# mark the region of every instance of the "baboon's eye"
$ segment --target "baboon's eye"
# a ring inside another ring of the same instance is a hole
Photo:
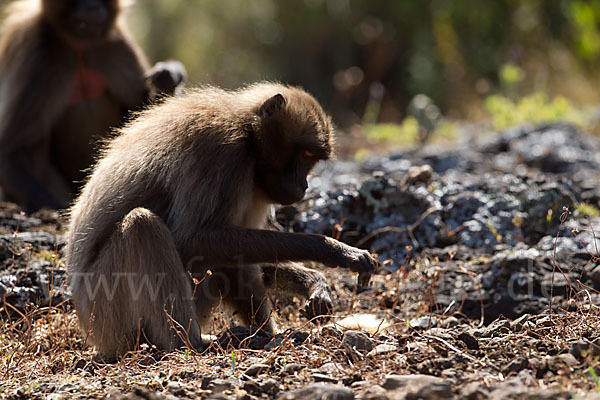
[[[302,157],[305,159],[310,159],[314,157],[314,153],[313,153],[309,151],[305,151],[302,153]]]

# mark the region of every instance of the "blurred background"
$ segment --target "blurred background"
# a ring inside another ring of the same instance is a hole
[[[581,110],[599,103],[600,41],[600,0],[497,0],[491,1],[469,0],[370,1],[364,0],[300,0],[292,1],[258,0],[243,2],[236,0],[136,0],[128,12],[130,28],[152,61],[173,58],[181,60],[188,69],[190,84],[212,84],[232,88],[259,80],[276,80],[302,86],[316,96],[333,116],[337,125],[347,132],[357,130],[376,140],[419,140],[433,132],[451,138],[455,120],[489,121],[493,128],[500,129],[527,120],[569,119],[576,122],[582,120]]]

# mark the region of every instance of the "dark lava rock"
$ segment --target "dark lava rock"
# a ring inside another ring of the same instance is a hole
[[[549,357],[544,360],[547,367],[550,371],[557,372],[564,370],[569,371],[576,367],[578,363],[577,359],[570,353],[567,353]]]
[[[254,394],[258,396],[264,394],[272,396],[276,394],[280,391],[280,384],[274,379],[270,378],[265,381],[261,383],[251,380],[244,382],[242,389],[250,393]]]
[[[0,212],[0,226],[9,231],[21,231],[30,229],[34,227],[38,227],[42,225],[42,220],[29,216],[5,212]]]
[[[304,232],[327,234],[340,231],[342,240],[352,244],[358,244],[379,254],[380,259],[392,259],[396,268],[403,263],[409,252],[418,253],[427,248],[443,247],[457,242],[471,249],[482,249],[492,254],[499,248],[513,247],[521,243],[534,246],[543,236],[554,236],[557,232],[563,207],[572,208],[580,198],[577,185],[563,176],[551,175],[556,171],[564,171],[565,167],[550,166],[549,162],[540,163],[544,168],[537,173],[514,174],[513,169],[501,172],[484,162],[492,151],[505,152],[512,151],[510,145],[515,137],[530,141],[539,140],[549,135],[554,137],[564,130],[566,147],[574,143],[574,153],[589,144],[587,138],[573,139],[582,135],[565,125],[539,127],[540,137],[535,129],[528,127],[498,135],[501,140],[483,145],[466,144],[450,150],[437,149],[436,154],[413,152],[398,153],[387,158],[370,160],[357,169],[344,164],[339,167],[355,174],[354,187],[347,178],[342,186],[326,187],[333,179],[318,175],[325,170],[318,170],[314,179],[318,192],[313,187],[305,200],[294,207],[293,213],[288,206],[278,212],[278,220],[286,228]],[[423,170],[427,164],[433,167],[433,180],[416,180],[413,185],[406,185],[406,171]],[[585,157],[567,156],[559,163],[570,166],[584,160],[589,165],[600,166],[595,157],[589,151]],[[482,154],[475,162],[452,162],[441,169],[438,164],[448,164],[449,157],[473,158],[473,154]],[[528,142],[514,152],[529,150],[532,145]],[[533,161],[534,150],[527,159]],[[533,168],[538,164],[531,162],[528,166]],[[453,154],[444,159],[443,153]]]
[[[242,387],[242,381],[238,378],[232,376],[225,378],[219,378],[213,379],[208,383],[207,387],[213,394],[220,393],[226,390],[231,390],[238,387]]]
[[[230,348],[247,348],[256,350],[263,349],[270,343],[274,335],[262,330],[257,331],[248,327],[236,326],[224,331],[218,336],[217,341],[220,347],[226,350]]]
[[[350,400],[354,399],[354,393],[348,388],[332,384],[314,383],[299,389],[284,393],[279,398],[279,400]]]
[[[571,309],[578,306],[567,301],[568,294],[587,286],[593,304],[600,304],[599,239],[600,218],[588,218],[573,212],[575,205],[583,201],[600,208],[600,186],[596,183],[600,170],[600,141],[567,124],[546,124],[535,126],[523,126],[492,135],[481,135],[448,148],[429,146],[417,151],[403,151],[381,158],[373,158],[359,165],[346,162],[335,163],[316,170],[307,199],[295,206],[294,213],[280,211],[282,225],[290,230],[340,236],[341,240],[370,250],[386,261],[386,269],[394,270],[409,263],[409,258],[438,258],[441,280],[435,296],[440,310],[461,313],[470,318],[484,318],[487,323],[502,315],[514,319],[526,313],[537,314],[551,307]],[[433,171],[430,179],[408,179],[420,175],[419,171]],[[404,293],[402,288],[392,295],[401,297]],[[455,268],[460,259],[462,271]],[[393,298],[388,298],[390,305],[397,301]]]
[[[4,261],[4,265],[0,270],[0,295],[5,296],[7,302],[20,311],[24,311],[27,306],[34,304],[41,306],[57,305],[68,297],[68,293],[66,272],[63,265],[59,265],[54,261],[38,259],[30,260],[28,256],[19,256],[21,257],[11,258]],[[11,312],[12,308],[7,311]]]
[[[599,155],[600,146],[599,141],[594,137],[583,135],[572,125],[556,123],[536,126],[531,125],[514,128],[494,137],[486,143],[484,142],[479,146],[480,151],[494,158],[496,166],[501,167],[507,172],[513,172],[516,166],[523,164],[530,168],[534,168],[546,173],[568,173],[572,174],[580,171],[600,168],[600,159]]]
[[[592,357],[596,357],[600,356],[600,345],[598,340],[592,341],[585,339],[581,339],[571,344],[570,352],[574,357],[579,358]]]
[[[302,370],[306,368],[306,365],[297,363],[289,363],[284,366],[281,372],[282,375],[293,375],[293,374]]]
[[[427,258],[434,261],[439,280],[426,279],[397,289],[392,296],[398,297],[435,284],[436,310],[490,322],[502,315],[513,320],[526,313],[534,315],[550,308],[573,310],[582,302],[570,302],[569,297],[586,287],[586,300],[600,306],[599,239],[593,227],[600,227],[600,218],[588,218],[573,211],[583,201],[600,208],[600,186],[596,183],[600,170],[600,141],[564,123],[519,127],[493,135],[481,135],[448,148],[429,146],[419,150],[403,151],[363,162],[341,161],[320,164],[315,169],[306,198],[297,204],[280,208],[273,223],[285,230],[339,236],[340,240],[375,252],[390,271]],[[0,208],[0,224],[9,232],[19,227],[19,233],[0,235],[0,291],[11,305],[20,310],[29,302],[44,304],[68,298],[63,265],[48,257],[50,252],[61,254],[65,239],[47,232],[32,232],[48,224],[60,225],[59,215],[49,212],[26,217],[13,208]],[[256,349],[275,348],[282,338],[240,332],[223,336],[223,346],[244,344]],[[395,297],[386,302],[395,305]]]
[[[361,331],[350,330],[345,332],[342,338],[341,347],[347,347],[359,351],[365,351],[367,352],[373,349],[373,342],[368,335]]]
[[[244,372],[245,375],[253,377],[258,375],[258,374],[266,372],[269,370],[270,366],[265,364],[254,364],[246,369]]]
[[[457,339],[464,343],[468,349],[473,350],[478,350],[479,348],[479,344],[477,339],[473,336],[467,332],[461,332],[457,337]]]
[[[400,390],[407,393],[407,398],[452,398],[452,390],[450,382],[444,379],[438,377],[427,375],[390,375],[386,377],[382,387],[388,390]]]
[[[502,369],[502,373],[506,376],[510,374],[511,373],[515,373],[520,371],[529,367],[529,364],[527,358],[523,357],[517,357],[517,358],[513,360],[507,365]]]

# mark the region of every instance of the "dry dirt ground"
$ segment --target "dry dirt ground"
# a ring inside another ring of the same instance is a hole
[[[187,398],[249,399],[266,398],[299,399],[521,399],[595,398],[600,385],[598,374],[600,308],[587,301],[585,291],[580,290],[552,309],[510,320],[501,316],[491,321],[467,319],[458,307],[440,307],[436,295],[443,270],[469,275],[469,263],[482,262],[473,257],[470,261],[445,261],[444,269],[438,256],[420,256],[412,260],[409,268],[377,275],[371,287],[356,289],[354,275],[340,270],[326,270],[335,298],[334,316],[327,322],[309,322],[301,315],[302,299],[277,300],[277,318],[283,333],[273,338],[256,335],[240,344],[226,339],[238,332],[226,313],[216,314],[212,333],[221,337],[203,354],[187,350],[167,354],[143,347],[116,363],[106,364],[95,358],[94,350],[86,345],[85,335],[78,330],[76,318],[67,296],[60,294],[64,284],[56,284],[53,277],[64,276],[64,266],[60,258],[61,240],[48,245],[38,236],[20,236],[14,232],[41,232],[60,234],[64,229],[64,220],[54,212],[43,212],[31,217],[20,214],[16,207],[4,203],[0,208],[2,250],[7,250],[1,269],[12,274],[13,279],[0,281],[2,327],[0,331],[0,397],[10,399],[46,398],[51,399],[92,398],[164,399]],[[36,286],[37,265],[45,265],[47,288],[45,296],[28,297],[27,284],[19,286],[18,282],[32,281],[30,287]],[[17,286],[22,292],[15,297],[12,292]],[[564,311],[572,303],[574,311]]]

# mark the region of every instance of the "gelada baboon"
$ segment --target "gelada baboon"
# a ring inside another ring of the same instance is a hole
[[[93,163],[96,139],[106,136],[110,127],[118,126],[128,111],[144,105],[153,96],[172,93],[185,77],[183,66],[176,62],[158,64],[152,70],[137,44],[128,35],[121,20],[119,0],[22,0],[9,5],[0,43],[0,183],[6,200],[17,202],[30,211],[43,207],[62,208],[67,206],[77,190],[78,184],[85,176],[85,170]]]
[[[308,296],[316,307],[327,310],[331,299],[322,274],[287,262],[310,260],[357,271],[363,283],[378,264],[369,253],[321,235],[272,231],[264,228],[271,204],[290,204],[303,198],[307,185],[307,175],[318,160],[328,159],[332,152],[330,121],[314,98],[300,89],[271,83],[262,83],[234,92],[211,88],[196,89],[143,112],[110,142],[72,209],[66,251],[73,299],[82,329],[87,332],[101,355],[111,358],[130,350],[141,337],[165,351],[187,344],[201,349],[200,327],[206,323],[213,307],[220,301],[235,308],[244,323],[271,332],[276,330],[266,289],[277,282],[277,290]],[[191,276],[201,283],[193,286]]]

